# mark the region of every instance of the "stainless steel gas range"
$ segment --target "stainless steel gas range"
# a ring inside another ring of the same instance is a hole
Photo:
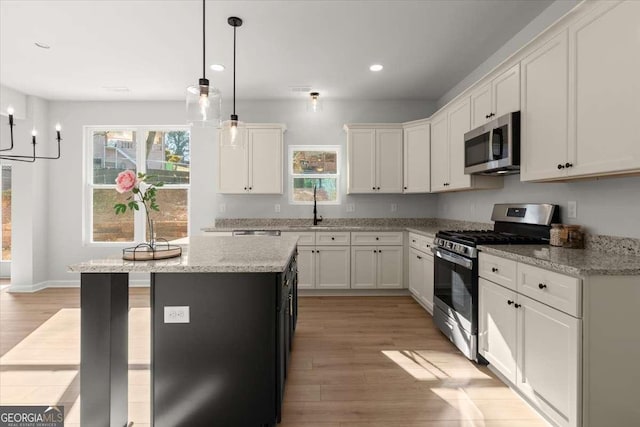
[[[484,244],[546,244],[549,240],[550,223],[558,221],[558,206],[549,204],[495,204],[491,218],[494,222],[494,230],[477,230],[439,231],[436,235],[434,252],[434,320],[440,329],[469,359],[480,362],[477,347],[478,321],[478,271],[477,246]]]

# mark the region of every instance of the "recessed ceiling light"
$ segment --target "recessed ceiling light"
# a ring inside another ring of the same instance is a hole
[[[225,70],[225,66],[221,64],[213,64],[209,67],[214,71],[221,72]]]
[[[370,71],[376,72],[380,71],[384,68],[383,65],[379,64],[374,64],[369,67]]]
[[[44,49],[50,49],[51,46],[44,43],[38,42],[33,43],[38,47]]]

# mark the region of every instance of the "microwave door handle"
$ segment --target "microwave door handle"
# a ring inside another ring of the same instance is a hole
[[[473,269],[473,261],[464,257],[442,250],[438,248],[432,248],[432,252],[433,252],[435,256],[446,261],[448,261],[465,268],[471,270]]]
[[[493,151],[493,128],[489,128],[488,133],[489,133],[488,150],[488,159],[489,161],[493,161],[494,160]]]
[[[499,131],[500,133],[500,157],[498,158],[502,159],[504,158],[505,140],[504,138],[505,136],[503,131],[501,127]]]

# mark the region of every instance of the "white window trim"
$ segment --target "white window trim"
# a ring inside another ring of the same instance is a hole
[[[288,177],[289,187],[288,194],[289,204],[296,205],[313,205],[313,201],[298,201],[294,200],[294,193],[293,178],[309,178],[313,179],[336,178],[336,201],[317,201],[317,205],[338,205],[341,203],[340,180],[340,165],[342,160],[341,153],[341,146],[337,145],[290,145],[288,148],[288,155],[287,159],[288,167]],[[295,174],[293,171],[293,164],[292,160],[294,151],[336,151],[336,174]]]
[[[146,241],[145,233],[146,227],[146,216],[143,209],[134,212],[134,240],[117,242],[92,242],[93,216],[93,189],[115,189],[115,185],[99,184],[92,184],[93,170],[93,131],[129,131],[136,132],[136,160],[144,157],[145,142],[143,136],[148,131],[186,131],[191,133],[191,127],[183,125],[170,126],[166,125],[152,126],[125,126],[121,125],[109,126],[98,125],[100,126],[87,125],[83,127],[83,142],[82,201],[83,205],[82,226],[82,241],[84,247],[108,247],[125,248],[130,246],[134,243]],[[190,213],[191,203],[190,184],[167,184],[162,189],[187,189],[187,208]],[[146,173],[146,161],[138,166],[137,172]],[[191,221],[187,223],[187,234],[191,236]]]

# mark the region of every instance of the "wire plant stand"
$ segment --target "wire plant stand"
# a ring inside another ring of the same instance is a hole
[[[182,256],[182,247],[177,245],[173,245],[163,238],[156,238],[154,231],[153,221],[149,221],[151,240],[148,242],[141,243],[133,247],[123,249],[123,253],[122,257],[124,260],[137,261],[145,261],[167,259]]]

